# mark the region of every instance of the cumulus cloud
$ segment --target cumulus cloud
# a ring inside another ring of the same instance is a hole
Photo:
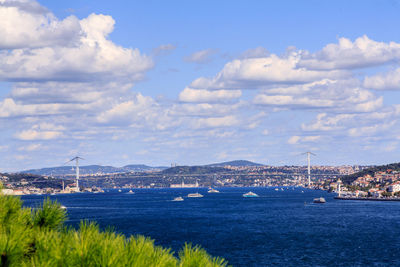
[[[396,126],[397,120],[400,113],[400,105],[385,108],[379,111],[368,113],[333,114],[321,113],[317,115],[315,120],[310,123],[303,123],[301,126],[302,130],[308,132],[317,132],[321,133],[325,132],[336,133],[342,136],[347,135],[351,137],[364,136],[375,136],[389,131],[390,132],[392,128]]]
[[[400,58],[400,44],[393,42],[386,43],[384,42],[378,42],[370,39],[365,35],[358,38],[353,42],[346,38],[340,38],[337,44],[327,44],[322,50],[315,53],[307,53],[303,54],[301,59],[298,64],[299,67],[304,67],[309,69],[320,70],[348,69],[361,68],[380,65],[390,62],[397,62]]]
[[[344,80],[340,81],[325,79],[320,81],[306,84],[297,85],[286,87],[275,87],[270,89],[266,89],[254,97],[253,102],[258,105],[275,106],[297,109],[304,109],[308,108],[315,109],[328,109],[338,111],[371,112],[379,108],[383,105],[383,97],[377,97],[372,93],[365,89],[359,87],[358,81],[352,80]]]
[[[288,139],[287,143],[292,145],[295,144],[307,142],[314,142],[318,141],[321,137],[322,136],[293,136]]]
[[[35,144],[26,145],[28,146],[23,146],[18,148],[18,151],[25,151],[30,152],[38,150],[43,148],[42,144],[38,143],[33,143]]]
[[[196,89],[186,88],[179,94],[179,100],[183,102],[217,102],[230,100],[239,98],[242,94],[240,90],[216,90],[212,91],[200,89]]]
[[[194,80],[189,87],[197,89],[253,89],[264,88],[273,84],[284,84],[307,83],[323,79],[334,79],[346,77],[350,74],[346,71],[336,70],[309,70],[305,68],[300,68],[297,66],[301,58],[302,51],[293,51],[286,55],[281,57],[274,54],[265,57],[237,59],[226,64],[222,70],[214,78],[206,78],[202,77]]]
[[[218,117],[200,118],[194,121],[194,124],[196,128],[210,128],[223,127],[227,127],[234,126],[239,124],[239,121],[235,116],[231,115],[227,115],[229,116]]]
[[[364,82],[364,87],[377,90],[400,90],[400,68],[391,71],[387,73],[381,73],[374,75],[365,77]]]
[[[14,137],[21,140],[47,140],[56,139],[63,136],[63,133],[64,127],[50,124],[44,123],[45,124],[35,125],[30,129],[21,131],[15,134]]]
[[[71,46],[79,40],[81,28],[78,20],[75,16],[70,16],[60,21],[51,13],[45,8],[41,6],[35,1],[19,0],[21,1],[4,1],[0,2],[0,16],[2,19],[0,26],[0,49],[32,48],[61,45],[66,46]]]
[[[0,6],[0,17],[7,18],[0,26],[0,48],[9,48],[0,52],[0,80],[11,81],[27,81],[31,80],[44,81],[91,81],[113,77],[133,81],[141,79],[146,71],[153,67],[153,62],[149,57],[140,53],[138,49],[132,49],[124,48],[115,44],[106,37],[113,31],[115,21],[110,16],[99,14],[92,14],[81,20],[73,16],[68,17],[62,21],[58,20],[52,13],[43,13],[31,12],[16,6],[11,7],[5,6]]]
[[[217,51],[213,49],[207,49],[203,50],[197,51],[190,55],[184,58],[185,61],[199,64],[202,64],[210,62],[212,59],[212,57]]]
[[[174,104],[171,109],[171,115],[180,116],[220,116],[230,114],[234,112],[244,104],[238,103],[232,105],[230,104],[205,103],[181,103],[179,104]]]

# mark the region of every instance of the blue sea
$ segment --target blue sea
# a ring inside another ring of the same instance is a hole
[[[220,194],[208,194],[206,189],[132,189],[136,194],[127,194],[128,190],[112,190],[108,192],[96,194],[86,193],[49,196],[67,207],[68,219],[67,224],[77,226],[84,219],[95,221],[104,229],[110,226],[116,231],[129,236],[138,234],[148,236],[155,240],[156,244],[178,251],[186,242],[200,245],[214,256],[224,257],[234,266],[400,266],[400,202],[346,201],[333,199],[334,195],[323,191],[298,188],[286,188],[282,191],[276,191],[272,188],[219,188]],[[40,204],[45,196],[30,196],[22,196],[25,205],[34,207]],[[313,197],[325,197],[327,204],[312,204]],[[252,191],[258,194],[259,198],[243,198],[241,194]],[[198,192],[205,196],[202,198],[185,198],[186,194]],[[185,197],[183,202],[173,202],[172,199],[178,196]]]

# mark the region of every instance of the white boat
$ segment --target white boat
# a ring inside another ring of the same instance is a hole
[[[279,189],[277,188],[275,188],[275,191],[279,191]]]
[[[121,188],[120,190],[119,188],[118,192],[122,192]]]
[[[66,208],[67,210],[66,206],[62,205],[61,204],[60,208],[65,210]]]
[[[185,200],[181,197],[176,197],[171,201],[183,201]]]
[[[135,193],[131,190],[129,190],[128,194],[133,194]]]
[[[246,193],[241,196],[245,197],[259,197],[257,194],[250,191],[251,192]]]
[[[323,203],[321,204],[326,203],[326,201],[323,197],[319,197],[321,198],[314,198],[313,203]]]
[[[213,188],[211,188],[206,192],[211,193],[219,193],[221,192]]]
[[[191,193],[187,195],[187,197],[194,198],[198,198],[203,197],[203,195],[198,193]]]

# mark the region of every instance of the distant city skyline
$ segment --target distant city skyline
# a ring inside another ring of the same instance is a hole
[[[59,166],[76,155],[86,159],[83,165],[94,164],[120,166],[131,164],[144,164],[152,166],[187,165],[200,165],[241,159],[269,165],[306,165],[306,157],[300,154],[310,150],[318,155],[311,160],[314,165],[375,165],[399,162],[400,140],[400,31],[400,1],[132,1],[60,1],[0,0],[0,138],[0,172]]]

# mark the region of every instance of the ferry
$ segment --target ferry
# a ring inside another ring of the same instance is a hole
[[[241,196],[245,197],[259,197],[257,194],[250,191],[251,192],[246,193]]]
[[[203,197],[203,195],[198,193],[191,193],[187,195],[187,197],[192,198],[199,198]]]
[[[171,201],[183,201],[185,200],[181,197],[176,197]]]
[[[211,188],[206,192],[211,193],[219,193],[221,192],[213,188]]]
[[[320,204],[326,203],[326,200],[322,197],[318,198],[314,198],[313,203],[322,203]]]

